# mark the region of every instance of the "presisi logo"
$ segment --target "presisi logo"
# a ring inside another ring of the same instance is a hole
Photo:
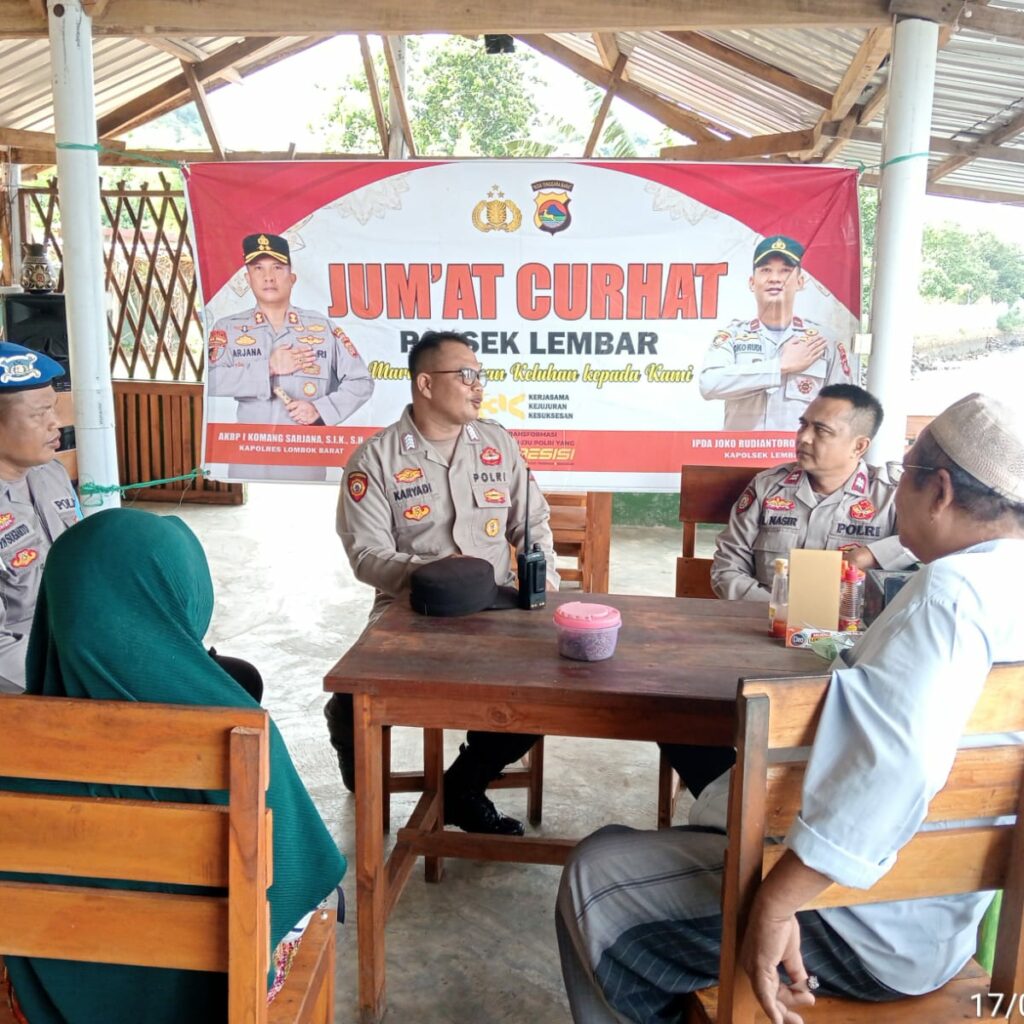
[[[526,415],[521,407],[526,398],[526,394],[520,394],[510,398],[501,393],[487,395],[481,403],[481,412],[492,417],[502,413],[506,413],[514,417],[525,420]]]
[[[536,465],[546,463],[572,463],[575,458],[575,444],[571,443],[563,446],[522,446],[520,451],[524,461],[531,465]]]

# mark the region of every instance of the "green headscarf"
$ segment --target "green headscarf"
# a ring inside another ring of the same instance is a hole
[[[213,706],[257,707],[256,702],[210,657],[202,643],[213,609],[213,587],[202,545],[182,520],[131,509],[110,509],[89,517],[58,538],[48,555],[28,648],[27,694]],[[182,1021],[226,1021],[226,976],[196,972],[12,957],[6,958],[14,990],[30,1024],[111,1024],[117,1020],[160,1024]],[[271,914],[271,948],[340,881],[347,867],[299,778],[276,726],[271,722],[269,806],[273,808],[273,884],[269,891]],[[226,794],[48,783],[3,779],[0,788],[37,789],[180,801],[226,803]],[[175,887],[132,885],[136,888],[171,889]]]

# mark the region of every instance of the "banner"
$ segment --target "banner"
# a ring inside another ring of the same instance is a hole
[[[204,463],[216,479],[336,480],[354,447],[398,418],[410,398],[407,352],[426,329],[466,331],[489,378],[481,413],[510,429],[543,485],[612,490],[675,490],[681,463],[764,466],[791,457],[799,416],[824,384],[857,381],[849,343],[860,321],[860,246],[855,171],[817,166],[545,161],[347,161],[327,162],[194,164],[185,175],[203,298],[208,355]]]

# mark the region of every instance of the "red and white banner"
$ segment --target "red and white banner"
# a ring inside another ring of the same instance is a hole
[[[489,375],[483,411],[513,432],[543,484],[614,490],[674,490],[681,463],[765,465],[789,458],[800,413],[824,384],[857,379],[849,345],[860,315],[860,242],[855,171],[817,166],[528,161],[195,163],[186,174],[209,348],[204,463],[218,479],[335,479],[358,443],[398,418],[410,395],[406,353],[424,330],[445,328],[468,332]],[[282,235],[291,250],[287,321],[272,328],[243,263],[243,237]],[[756,282],[752,265],[757,245],[775,242],[761,276]],[[306,354],[292,363],[275,350],[282,345]],[[768,266],[780,268],[778,280],[768,281]],[[795,243],[802,261],[786,258]]]

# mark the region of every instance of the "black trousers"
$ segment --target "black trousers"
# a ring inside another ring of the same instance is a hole
[[[472,730],[466,733],[467,751],[480,768],[487,782],[497,778],[506,767],[522,757],[528,752],[539,737],[533,734],[501,733]],[[336,750],[352,745],[353,739],[353,700],[351,694],[336,693],[329,699],[325,710],[331,742]]]
[[[673,768],[678,773],[687,788],[695,799],[709,783],[727,771],[735,764],[736,752],[732,747],[701,746],[684,744],[659,744],[660,748]]]

